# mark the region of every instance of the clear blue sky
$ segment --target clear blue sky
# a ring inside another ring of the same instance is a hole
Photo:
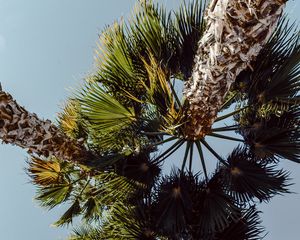
[[[68,94],[68,89],[77,85],[89,72],[93,71],[93,60],[97,37],[105,25],[109,24],[122,16],[127,16],[134,4],[135,0],[26,0],[0,0],[0,80],[4,89],[9,92],[23,105],[29,110],[36,113],[41,117],[54,120],[60,106]],[[1,162],[0,179],[0,239],[11,240],[56,240],[63,239],[69,233],[67,229],[49,227],[59,216],[63,209],[59,209],[49,212],[42,209],[33,201],[34,189],[24,172],[25,162],[27,155],[24,151],[12,146],[0,145],[0,158]],[[269,232],[265,240],[296,240],[299,236],[298,232],[300,208],[300,194],[293,194],[286,196],[276,196],[269,205],[264,204],[260,209],[264,212],[263,217],[264,224]],[[300,165],[293,164],[286,161],[281,165],[292,172],[291,176],[295,185],[291,187],[292,191],[300,193]],[[297,14],[300,10],[300,4],[295,1],[290,1],[287,11],[291,13],[291,17],[295,20]],[[181,0],[163,0],[169,8],[176,7]],[[226,151],[224,146],[218,145]]]

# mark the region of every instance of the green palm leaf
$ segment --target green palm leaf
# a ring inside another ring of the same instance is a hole
[[[38,189],[36,199],[40,202],[41,206],[51,209],[56,206],[68,200],[69,197],[72,190],[72,185],[68,184],[57,184],[52,186],[48,186]]]
[[[81,213],[81,211],[80,202],[77,200],[76,199],[73,203],[61,217],[59,220],[54,223],[54,226],[60,226],[72,223],[74,217],[75,217]]]
[[[50,160],[44,160],[34,157],[28,162],[28,164],[27,171],[34,184],[38,185],[45,186],[53,184],[62,183],[61,174],[62,169],[61,164],[57,159],[53,158]]]
[[[134,111],[132,108],[127,108],[124,106],[112,96],[108,93],[103,90],[98,84],[91,84],[84,92],[79,98],[81,103],[82,111],[83,116],[87,118],[92,124],[92,126],[95,130],[106,133],[107,132],[118,131],[128,126],[133,123],[136,119]]]

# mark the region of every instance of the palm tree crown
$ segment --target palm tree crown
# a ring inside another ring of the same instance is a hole
[[[139,1],[130,21],[116,22],[102,32],[97,53],[97,71],[86,79],[85,83],[68,101],[58,117],[60,136],[67,139],[70,147],[77,146],[80,158],[56,154],[34,151],[28,165],[28,173],[37,188],[37,199],[43,207],[50,209],[64,203],[69,203],[69,208],[54,225],[60,226],[72,223],[75,217],[81,217],[82,221],[69,238],[73,240],[110,239],[139,239],[252,240],[261,239],[263,229],[256,206],[257,202],[268,202],[274,195],[288,193],[289,174],[278,167],[278,162],[285,159],[300,163],[300,117],[299,100],[300,78],[300,50],[298,29],[281,14],[285,1],[213,1],[208,6],[204,0],[183,2],[179,9],[169,13],[161,6],[148,1]],[[17,114],[9,109],[1,96],[9,96],[1,91],[0,100],[0,135],[2,139],[10,136],[12,129],[4,130],[3,126],[11,126],[11,121],[5,120],[5,113],[10,112],[11,118]],[[223,141],[232,141],[238,144],[231,153],[218,152],[205,137],[213,137]],[[173,154],[180,148],[184,149],[179,168],[173,168],[171,172],[164,171],[164,161],[171,161]],[[208,150],[217,161],[215,171],[209,172],[206,166],[208,159],[203,149]],[[20,129],[18,136],[10,137],[12,144],[22,138]],[[202,170],[195,168],[195,159],[200,159]],[[181,86],[184,93],[182,99],[178,93]],[[227,21],[221,28],[219,18]],[[233,37],[232,46],[227,42]],[[234,124],[228,125],[228,118]],[[242,22],[237,21],[241,15]]]

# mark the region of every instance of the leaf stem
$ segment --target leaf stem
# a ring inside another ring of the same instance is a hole
[[[184,142],[184,140],[180,139],[177,141],[169,148],[154,160],[153,162],[159,163],[166,159],[168,157],[176,151]]]
[[[233,126],[228,126],[216,128],[212,128],[211,131],[214,132],[230,131],[234,131],[239,129],[238,125],[231,125]]]
[[[168,142],[174,140],[178,138],[175,136],[173,136],[169,138],[155,143],[154,142],[153,146],[157,146]]]
[[[202,166],[205,177],[205,180],[207,184],[208,182],[208,178],[206,166],[203,153],[201,145],[199,141],[196,141],[196,145],[198,149],[199,154]]]
[[[242,139],[232,137],[219,134],[213,133],[211,133],[206,136],[208,136],[215,137],[228,140],[240,142],[244,142],[244,140]]]
[[[203,139],[201,140],[200,140],[203,145],[215,156],[218,160],[226,166],[228,166],[228,165],[220,155],[212,149],[208,143]]]
[[[189,172],[192,172],[192,165],[193,155],[193,151],[194,143],[193,142],[191,143],[190,152],[189,167]]]
[[[142,134],[149,135],[149,136],[164,135],[170,135],[168,133],[162,132],[142,132]]]
[[[173,79],[173,84],[171,83],[169,84],[172,92],[177,104],[178,104],[178,107],[181,107],[181,103],[176,92],[174,88],[175,83],[175,79]]]
[[[189,141],[187,141],[185,153],[183,160],[181,169],[181,173],[183,174],[185,165],[186,165],[186,163],[188,156],[189,151],[191,146],[191,142]]]
[[[231,101],[232,103],[232,100],[236,97],[237,93],[236,91],[229,99],[226,99],[228,100],[224,103],[223,104],[220,109],[221,110],[223,110]]]
[[[248,108],[250,106],[245,106],[245,107],[238,109],[234,111],[223,116],[217,118],[215,121],[216,122],[223,120],[232,116]]]

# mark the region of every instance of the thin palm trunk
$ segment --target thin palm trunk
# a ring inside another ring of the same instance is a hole
[[[77,162],[83,162],[87,157],[88,153],[84,147],[80,142],[70,139],[48,120],[45,121],[38,118],[36,114],[30,113],[16,102],[11,95],[5,92],[0,89],[0,138],[5,143],[16,145],[27,150],[32,155],[45,156],[43,157],[54,156],[58,158],[58,159]]]
[[[188,101],[187,117],[188,119],[185,129],[185,134],[186,138],[194,140],[199,139],[209,133],[214,122],[227,94],[236,78],[239,73],[249,67],[251,68],[251,62],[256,58],[263,46],[268,40],[272,34],[278,20],[282,13],[286,0],[213,0],[206,11],[207,29],[202,39],[200,40],[192,76],[185,86],[184,93]]]

